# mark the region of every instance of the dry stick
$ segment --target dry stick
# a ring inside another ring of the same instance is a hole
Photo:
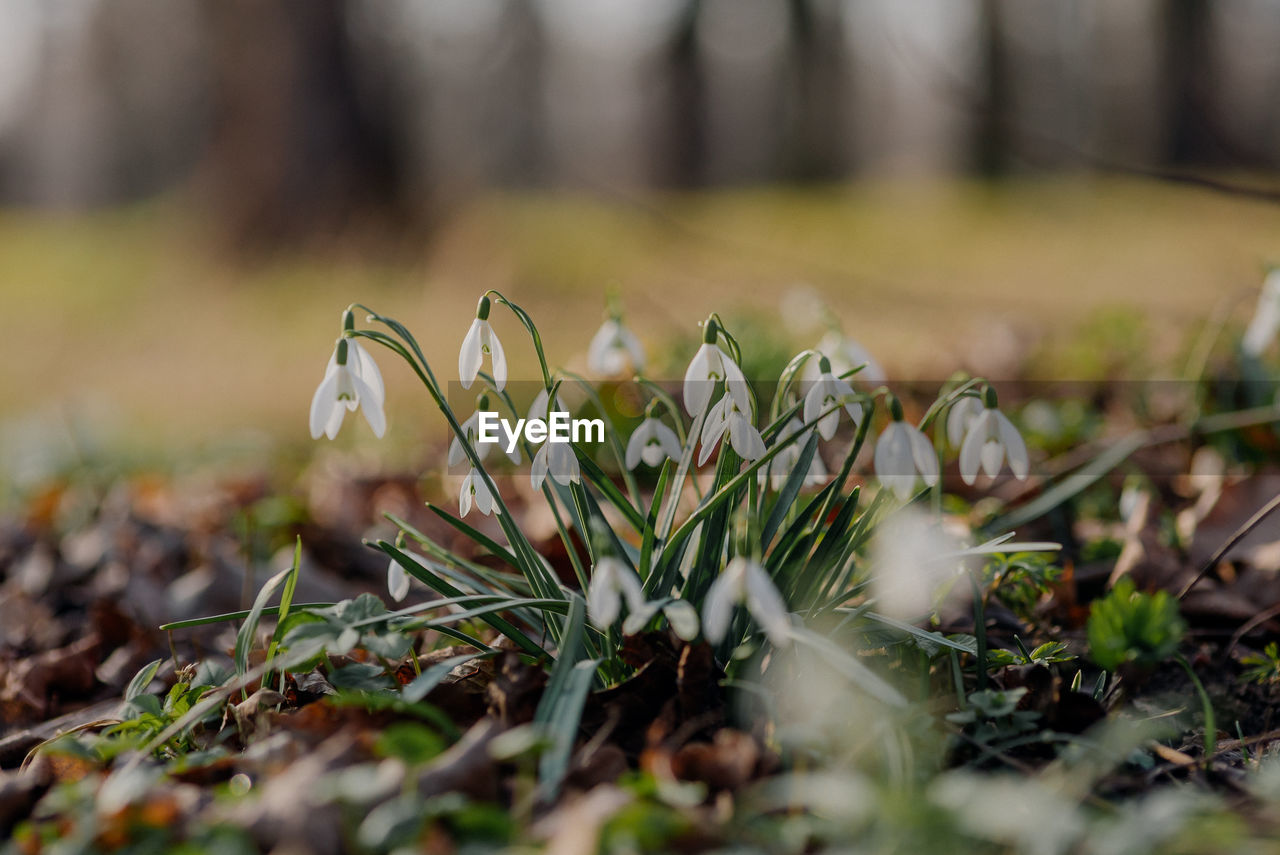
[[[1223,654],[1224,659],[1228,658],[1242,638],[1251,631],[1267,621],[1280,615],[1280,602],[1257,614],[1238,628],[1231,637],[1228,645]]]
[[[1205,565],[1182,589],[1177,596],[1177,600],[1183,600],[1193,587],[1219,564],[1229,551],[1272,513],[1280,507],[1280,493],[1258,511],[1221,546],[1215,552]]]

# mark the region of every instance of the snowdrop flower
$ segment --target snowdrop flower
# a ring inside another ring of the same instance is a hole
[[[534,399],[529,409],[527,417],[530,420],[547,420],[549,412],[567,412],[568,410],[557,392],[553,405],[549,411],[549,392],[544,387]]]
[[[854,377],[873,385],[884,384],[888,379],[882,367],[860,343],[832,328],[816,345],[815,350],[828,356],[837,376],[844,375],[858,367],[864,366]],[[806,380],[816,379],[819,368],[811,361],[807,367]]]
[[[891,516],[877,528],[871,546],[871,559],[874,570],[872,585],[876,611],[900,620],[916,620],[934,608],[939,593],[962,572],[963,566],[956,554],[961,545],[958,538],[941,527],[930,515],[914,510],[909,506]],[[954,591],[958,597],[968,596],[969,586],[961,586]]]
[[[365,418],[376,436],[381,438],[387,429],[384,411],[385,389],[380,372],[370,355],[357,341],[344,337],[339,340],[327,366],[324,377],[314,393],[310,409],[310,431],[313,439],[318,439],[322,434],[331,439],[336,438],[346,412],[362,405]]]
[[[640,609],[631,608],[630,613],[623,624],[622,630],[624,635],[634,635],[643,630],[644,626],[661,610],[674,633],[682,640],[690,642],[697,638],[700,628],[700,622],[696,610],[688,601],[676,598],[667,599],[644,603]]]
[[[980,398],[966,395],[951,405],[946,424],[947,440],[953,448],[960,448],[971,426],[984,409],[983,403]]]
[[[702,466],[726,433],[735,452],[744,460],[755,460],[763,456],[766,452],[762,437],[748,416],[750,409],[744,411],[739,408],[738,400],[727,391],[707,415],[701,434],[702,447],[698,460],[698,466]]]
[[[688,366],[684,380],[683,397],[686,410],[693,417],[705,410],[717,381],[724,381],[728,394],[732,395],[740,411],[749,413],[751,408],[749,387],[741,370],[731,357],[716,344],[717,324],[712,318],[706,322],[703,343]]]
[[[485,354],[491,355],[492,373],[497,391],[501,391],[505,385],[507,377],[507,365],[503,349],[488,320],[491,304],[487,295],[480,299],[476,316],[463,341],[459,355],[459,375],[463,388],[469,389],[478,374]]]
[[[1257,358],[1266,350],[1275,339],[1280,327],[1280,268],[1271,271],[1265,280],[1254,314],[1244,334],[1241,344],[1242,349],[1247,355]]]
[[[397,602],[403,601],[407,595],[410,587],[410,576],[404,567],[397,560],[391,559],[388,568],[387,585],[390,596]]]
[[[832,373],[831,364],[826,355],[819,358],[819,377],[806,394],[804,404],[804,422],[811,422],[821,414],[827,412],[816,425],[819,435],[825,440],[830,440],[834,435],[839,423],[839,408],[826,412],[837,404],[841,405],[856,426],[861,423],[863,412],[862,407],[855,400],[855,392],[847,382],[837,377]]]
[[[980,468],[990,477],[997,475],[1006,456],[1014,476],[1023,481],[1028,475],[1029,461],[1026,445],[1016,428],[1007,417],[996,409],[996,393],[989,386],[986,392],[986,407],[972,422],[960,448],[959,468],[963,482],[971,486],[976,480]]]
[[[488,397],[482,395],[477,404],[477,410],[460,425],[467,441],[475,451],[480,462],[486,460],[492,447],[501,446],[515,466],[521,464],[522,458],[518,445],[509,452],[505,451],[506,445],[499,431],[500,441],[496,443],[481,443],[477,441],[479,430],[478,424],[480,411],[489,410]],[[467,459],[460,439],[456,435],[451,439],[448,456],[448,463],[450,467],[456,466]]]
[[[531,483],[535,491],[540,491],[548,474],[557,482],[566,487],[575,482],[581,483],[580,465],[570,443],[564,442],[554,442],[547,440],[541,447],[534,457],[531,468]]]
[[[790,619],[785,602],[764,568],[757,562],[740,555],[731,560],[719,577],[714,580],[707,593],[703,610],[703,632],[709,642],[718,643],[723,640],[728,632],[734,607],[743,602],[773,645],[782,646],[788,642],[790,635]]]
[[[797,465],[803,448],[807,440],[807,436],[801,436],[770,460],[766,468],[768,481],[772,489],[779,491]],[[813,486],[821,483],[827,475],[826,469],[819,455],[814,453],[803,486]],[[775,440],[775,444],[784,443],[804,427],[799,419],[793,417],[782,429]],[[765,469],[759,472],[759,479],[762,484],[766,477]]]
[[[671,428],[649,415],[634,431],[628,441],[625,456],[625,465],[630,470],[634,470],[641,461],[652,467],[658,466],[666,459],[677,461],[682,457],[682,449],[677,436]]]
[[[473,467],[464,478],[459,492],[459,517],[466,517],[473,505],[483,514],[488,515],[499,513],[500,509],[484,478],[478,470]]]
[[[911,497],[918,475],[930,486],[936,485],[939,475],[939,465],[932,443],[918,428],[903,421],[902,407],[897,398],[891,396],[890,409],[893,421],[882,433],[876,445],[874,460],[875,471],[882,484],[893,491],[903,502]]]
[[[632,614],[640,612],[646,605],[641,583],[637,575],[622,560],[612,556],[605,556],[598,561],[593,569],[587,592],[587,607],[592,623],[601,630],[613,625],[619,616],[623,598]]]
[[[645,356],[640,340],[616,317],[611,317],[603,323],[590,342],[587,356],[588,368],[594,374],[604,376],[616,376],[628,370],[639,371],[643,369],[645,362]]]

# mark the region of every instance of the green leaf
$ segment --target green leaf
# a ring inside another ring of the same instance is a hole
[[[761,552],[767,550],[775,534],[794,504],[803,486],[818,445],[818,434],[813,432],[804,446],[796,465],[779,492],[777,499],[763,529],[761,536]]]
[[[570,599],[570,608],[565,624],[565,634],[559,655],[534,716],[534,723],[544,725],[553,744],[540,758],[539,770],[540,784],[549,798],[556,795],[567,770],[583,707],[595,674],[598,660],[583,660],[586,611],[585,601],[574,593]]]
[[[238,676],[248,672],[248,657],[259,622],[269,600],[290,574],[295,572],[292,566],[271,577],[259,591],[255,601],[237,635],[234,657]]]
[[[143,693],[153,680],[163,660],[157,659],[147,664],[135,674],[126,688],[123,699],[127,702],[131,701]]]
[[[491,554],[516,570],[520,570],[520,566],[514,555],[495,541],[459,519],[428,501],[426,507],[451,526],[468,537]]]
[[[424,698],[449,675],[451,671],[459,665],[480,658],[488,658],[493,654],[479,653],[468,653],[449,658],[433,665],[419,675],[401,690],[402,699],[409,702],[417,702]]]

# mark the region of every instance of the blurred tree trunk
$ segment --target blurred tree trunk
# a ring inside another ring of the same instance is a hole
[[[1207,163],[1222,162],[1225,153],[1214,125],[1211,108],[1213,70],[1210,28],[1211,9],[1208,0],[1166,0],[1163,11],[1164,47],[1162,75],[1166,89],[1166,159],[1174,164]]]
[[[344,0],[204,0],[211,27],[214,111],[212,140],[204,162],[201,185],[216,220],[236,248],[253,252],[381,225],[397,210],[397,168],[384,116],[371,115],[368,99],[360,99],[352,69]]]
[[[983,85],[982,110],[976,129],[975,152],[975,165],[980,174],[990,177],[999,176],[1007,171],[1011,152],[1011,97],[1009,75],[1009,56],[1002,4],[1001,0],[981,0],[979,26]]]

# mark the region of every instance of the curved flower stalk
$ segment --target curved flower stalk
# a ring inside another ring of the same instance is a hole
[[[702,447],[698,459],[698,465],[702,466],[710,456],[726,433],[735,452],[744,460],[752,461],[764,456],[766,451],[760,432],[753,424],[749,416],[750,409],[742,410],[736,397],[727,391],[707,415],[701,434]]]
[[[1245,354],[1257,358],[1269,348],[1280,331],[1280,267],[1271,271],[1265,279],[1254,314],[1242,338],[1241,347]]]
[[[679,462],[682,454],[682,448],[676,433],[669,427],[650,414],[633,432],[628,441],[625,454],[625,467],[633,471],[642,461],[649,466],[654,467],[661,465],[664,460],[669,459]]]
[[[999,472],[1006,457],[1016,479],[1023,480],[1028,476],[1029,461],[1027,448],[1017,429],[1007,417],[996,408],[997,401],[994,389],[988,387],[985,396],[985,408],[972,420],[960,448],[959,468],[963,482],[971,486],[975,482],[980,468],[990,477],[995,477]]]
[[[553,442],[545,441],[533,459],[531,469],[531,483],[535,491],[540,491],[548,474],[557,482],[566,487],[573,483],[581,483],[580,465],[571,444],[566,442]]]
[[[504,351],[488,320],[492,303],[487,295],[480,298],[476,315],[460,347],[458,367],[460,380],[463,388],[469,389],[477,377],[485,355],[490,355],[495,388],[500,392],[504,389],[507,378],[507,364]]]
[[[613,556],[604,556],[598,561],[593,569],[586,597],[588,615],[595,626],[603,630],[613,625],[620,615],[622,602],[625,598],[629,611],[634,614],[644,609],[646,604],[640,579],[623,561]]]
[[[743,603],[757,623],[764,631],[770,642],[776,646],[783,646],[789,642],[791,633],[791,620],[785,602],[764,568],[756,561],[740,555],[733,558],[708,589],[703,606],[703,632],[708,641],[719,644],[728,632],[734,608]]]
[[[862,406],[857,402],[857,395],[849,384],[833,374],[830,360],[824,355],[819,358],[819,376],[806,394],[804,402],[804,422],[811,422],[818,418],[816,429],[823,440],[831,440],[839,425],[840,409],[834,409],[838,404],[849,416],[855,426],[860,425],[863,414]]]
[[[724,352],[717,343],[718,323],[712,318],[706,322],[703,342],[686,370],[683,386],[684,406],[689,415],[695,416],[703,412],[710,400],[717,382],[724,382],[727,394],[732,396],[740,412],[751,412],[751,398],[749,386],[740,368],[730,355]]]
[[[462,518],[468,515],[473,505],[484,515],[490,515],[501,512],[500,508],[479,470],[472,467],[464,478],[460,488],[459,499],[459,514]]]
[[[939,471],[938,460],[932,443],[918,428],[904,421],[901,404],[896,397],[891,397],[890,406],[892,422],[881,434],[875,448],[874,465],[876,475],[884,486],[892,490],[900,500],[905,501],[911,497],[918,478],[922,478],[929,487],[938,483]]]
[[[376,436],[380,438],[385,434],[386,420],[384,411],[385,389],[380,372],[375,362],[362,345],[344,335],[337,343],[326,368],[325,375],[314,393],[310,409],[309,427],[312,438],[317,440],[322,434],[333,440],[339,431],[346,412],[361,407],[367,421]],[[351,311],[344,313],[344,331],[352,328]]]
[[[643,370],[645,363],[645,354],[639,339],[622,323],[621,318],[615,315],[605,320],[590,342],[587,357],[588,368],[595,376],[614,377],[629,371],[638,372]]]
[[[766,468],[759,473],[759,479],[762,485],[767,477],[771,489],[780,490],[798,463],[807,437],[802,434],[792,442],[791,438],[801,431],[803,426],[800,420],[793,417],[781,430],[774,441],[775,445],[789,443],[777,456],[770,460]],[[803,486],[815,486],[822,483],[829,474],[820,456],[814,453]]]

